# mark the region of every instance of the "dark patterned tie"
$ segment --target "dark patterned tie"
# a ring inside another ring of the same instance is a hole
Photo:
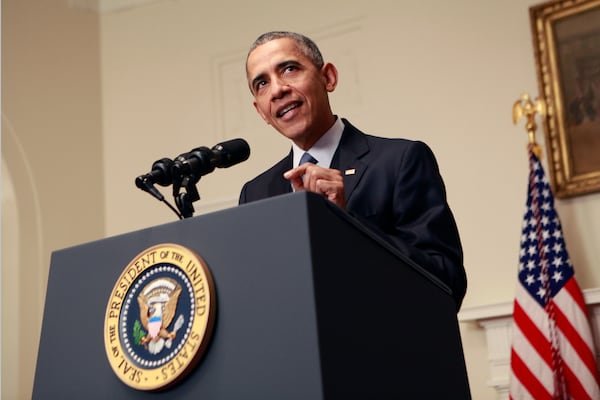
[[[310,153],[306,152],[301,156],[300,162],[299,160],[299,165],[301,165],[307,162],[314,163],[312,164],[317,164],[318,162]]]

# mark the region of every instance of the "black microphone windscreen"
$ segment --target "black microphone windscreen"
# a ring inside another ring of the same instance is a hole
[[[212,150],[218,158],[216,166],[223,169],[244,161],[248,159],[250,154],[250,148],[248,144],[244,139],[239,138],[223,142],[216,145],[212,148]]]
[[[173,164],[173,160],[166,158],[162,158],[162,159],[155,161],[152,166],[152,170],[149,174],[153,183],[157,183],[162,186],[167,186],[172,184],[173,180],[171,171]]]

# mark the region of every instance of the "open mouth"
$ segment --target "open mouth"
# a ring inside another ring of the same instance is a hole
[[[283,108],[277,112],[276,116],[279,118],[283,117],[288,113],[293,110],[297,108],[301,105],[301,102],[295,102],[287,105]]]

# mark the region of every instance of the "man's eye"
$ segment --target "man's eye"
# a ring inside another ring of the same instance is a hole
[[[264,81],[260,81],[256,83],[255,88],[257,90],[261,89],[262,88],[266,85],[266,81],[262,80]]]
[[[291,72],[296,70],[297,68],[296,66],[290,65],[288,67],[287,65],[284,71],[287,72]]]

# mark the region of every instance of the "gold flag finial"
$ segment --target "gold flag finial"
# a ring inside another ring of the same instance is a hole
[[[541,150],[535,139],[535,134],[537,127],[535,120],[536,113],[542,116],[546,116],[546,109],[545,102],[537,97],[534,104],[528,94],[525,93],[521,95],[520,99],[515,102],[513,106],[512,113],[513,122],[515,126],[522,116],[526,116],[526,123],[525,127],[529,137],[529,144],[532,145],[538,157],[540,157]]]

